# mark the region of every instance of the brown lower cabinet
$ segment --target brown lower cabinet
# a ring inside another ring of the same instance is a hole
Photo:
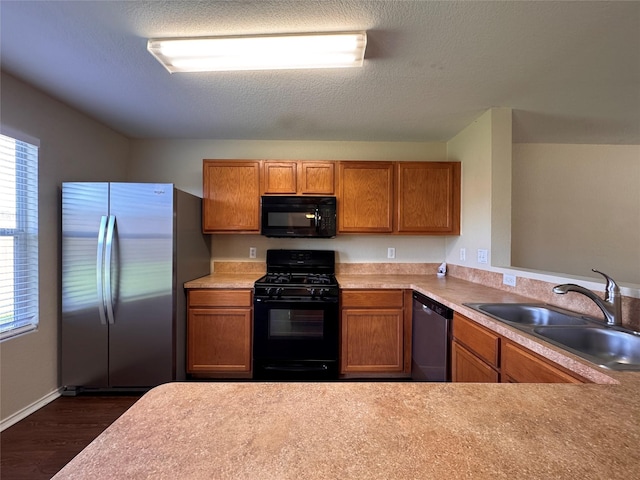
[[[248,289],[231,290],[221,289],[195,289],[188,291],[187,340],[187,372],[195,377],[210,378],[250,378],[252,374],[251,351],[252,329],[252,290]]]
[[[456,341],[452,342],[452,378],[454,382],[479,383],[499,383],[499,374],[497,370],[492,367],[466,348]]]
[[[342,290],[341,295],[341,374],[348,376],[410,376],[411,360],[411,290],[390,289],[372,290]]]
[[[585,383],[585,380],[579,378],[564,371],[547,360],[528,350],[507,340],[505,340],[502,346],[502,381],[513,383]]]
[[[589,381],[484,327],[456,312],[453,321],[452,362],[452,382],[513,383],[589,383]]]
[[[346,289],[341,291],[341,347],[340,372],[343,377],[407,377],[411,375],[412,291],[399,289]],[[252,329],[253,305],[251,289],[190,289],[187,293],[187,373],[194,377],[205,378],[252,378]],[[456,312],[453,320],[451,358],[453,382],[587,383],[587,380],[573,373]]]

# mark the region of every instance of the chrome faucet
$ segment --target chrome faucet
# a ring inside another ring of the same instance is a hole
[[[559,285],[553,288],[553,292],[557,294],[565,294],[571,291],[583,294],[595,302],[604,314],[606,325],[617,326],[622,325],[622,315],[621,296],[619,287],[613,279],[607,275],[595,269],[592,269],[593,272],[601,274],[606,280],[605,295],[604,299],[602,299],[590,290],[575,284],[565,284]]]

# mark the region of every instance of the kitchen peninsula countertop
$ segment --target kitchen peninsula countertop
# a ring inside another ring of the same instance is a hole
[[[591,379],[597,384],[482,384],[342,381],[321,383],[287,382],[240,382],[172,383],[153,388],[53,478],[59,479],[92,478],[134,479],[143,478],[166,479],[379,479],[595,479],[636,478],[640,476],[640,372],[616,372],[595,367],[577,357],[545,344],[462,305],[466,301],[528,301],[525,297],[451,277],[438,278],[434,275],[337,275],[341,288],[409,288],[419,291]],[[259,275],[216,274],[186,283],[185,288],[251,288]]]
[[[262,383],[170,383],[152,389],[57,474],[54,479],[108,478],[113,479],[296,479],[528,479],[593,479],[638,478],[640,472],[640,400],[636,381],[615,385],[517,384],[463,384],[390,382]]]

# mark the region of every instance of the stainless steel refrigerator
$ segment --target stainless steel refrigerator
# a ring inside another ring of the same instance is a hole
[[[62,313],[61,336],[61,383],[67,396],[88,389],[123,390],[142,389],[186,378],[186,298],[182,283],[210,273],[210,251],[208,237],[201,233],[201,199],[175,188],[173,184],[131,183],[93,183],[82,182],[62,184]]]

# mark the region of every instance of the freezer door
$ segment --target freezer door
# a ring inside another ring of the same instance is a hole
[[[104,252],[108,210],[108,183],[62,183],[62,307],[61,340],[61,381],[63,386],[84,386],[101,388],[108,386],[108,331],[102,279],[102,263]]]
[[[170,381],[174,378],[174,297],[174,190],[171,184],[147,184],[111,183],[110,213],[115,219],[114,231],[107,233],[107,256],[111,258],[107,278],[109,302],[107,308],[109,327],[109,381],[111,387],[140,387],[153,386]]]

